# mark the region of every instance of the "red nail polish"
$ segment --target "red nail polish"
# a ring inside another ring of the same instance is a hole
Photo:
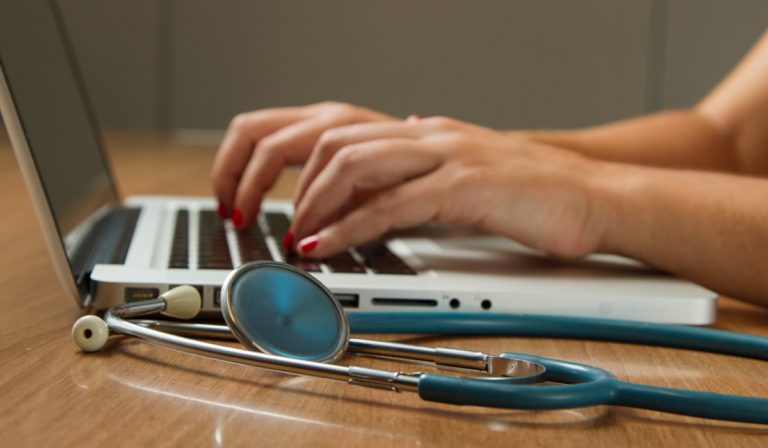
[[[238,228],[242,225],[242,213],[240,209],[239,208],[235,208],[232,213],[231,219],[235,227]]]
[[[286,252],[289,253],[293,252],[293,248],[294,238],[293,232],[289,229],[284,236],[282,242],[283,247]]]
[[[306,254],[314,250],[318,244],[319,240],[318,235],[312,235],[301,240],[298,245],[299,250],[302,254]]]
[[[224,203],[220,201],[219,200],[217,212],[219,218],[224,220],[227,216],[227,209]]]

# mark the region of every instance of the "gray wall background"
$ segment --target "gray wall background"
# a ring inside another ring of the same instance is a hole
[[[60,0],[99,120],[107,128],[172,129],[223,129],[234,114],[250,109],[307,103],[330,99],[352,102],[402,116],[413,113],[448,115],[498,128],[574,127],[598,123],[662,109],[691,106],[724,76],[768,26],[768,0],[494,0],[458,1],[444,0],[184,0]]]

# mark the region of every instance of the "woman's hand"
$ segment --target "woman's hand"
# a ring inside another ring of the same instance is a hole
[[[238,115],[231,122],[214,162],[212,176],[215,193],[219,201],[219,216],[230,217],[237,228],[243,228],[252,224],[258,213],[264,194],[271,188],[285,165],[296,165],[304,163],[325,131],[332,128],[356,123],[395,120],[394,118],[370,110],[341,103],[327,102],[308,106],[259,110]]]
[[[434,118],[358,124],[328,130],[317,143],[303,171],[296,197],[296,209],[291,231],[298,241],[299,254],[320,258],[375,238],[392,229],[408,227],[432,221],[448,224],[478,227],[494,233],[502,234],[528,245],[561,257],[579,257],[599,248],[607,223],[608,215],[598,193],[604,162],[597,162],[572,152],[445,118]]]

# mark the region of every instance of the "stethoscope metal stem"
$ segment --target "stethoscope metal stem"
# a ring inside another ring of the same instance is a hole
[[[178,351],[228,362],[253,366],[270,370],[298,375],[306,375],[347,382],[351,384],[388,389],[394,391],[404,391],[417,392],[420,374],[411,374],[374,369],[342,366],[271,355],[203,342],[148,328],[123,319],[108,311],[104,319],[111,331],[140,338],[150,343]]]
[[[536,382],[545,371],[540,364],[521,359],[505,358],[489,355],[483,352],[448,348],[417,346],[413,345],[364,339],[349,338],[348,351],[352,353],[428,362],[432,363],[441,368],[464,369],[483,373],[497,377],[503,377],[510,381],[514,379],[520,382]],[[144,327],[156,329],[162,332],[168,332],[194,338],[210,338],[235,339],[228,326],[221,325],[166,321],[145,319],[132,321]]]

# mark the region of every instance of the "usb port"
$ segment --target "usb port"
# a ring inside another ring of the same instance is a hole
[[[342,307],[347,308],[359,308],[359,294],[336,293],[334,295],[336,299],[341,305]]]
[[[159,296],[159,288],[147,288],[129,287],[124,289],[124,300],[126,303],[154,299]]]

